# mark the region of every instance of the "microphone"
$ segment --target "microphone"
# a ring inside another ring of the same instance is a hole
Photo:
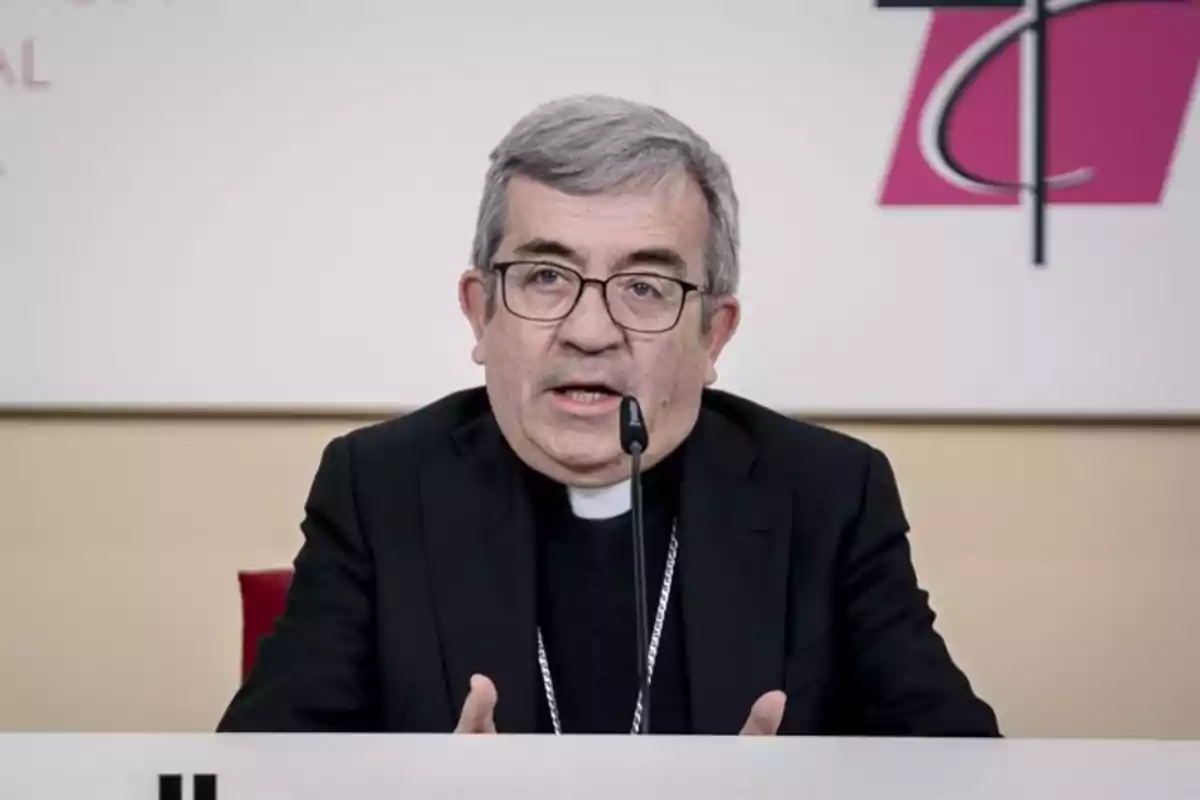
[[[620,407],[620,441],[622,450],[640,461],[640,456],[648,446],[648,436],[639,404],[636,398],[631,395],[622,396]]]
[[[649,624],[645,562],[644,521],[641,475],[641,457],[648,445],[648,434],[639,403],[635,397],[628,395],[622,397],[620,407],[620,441],[622,450],[632,457],[631,471],[632,529],[635,605],[637,620],[638,670],[642,709],[639,734],[649,733],[650,707],[650,677],[648,672]]]

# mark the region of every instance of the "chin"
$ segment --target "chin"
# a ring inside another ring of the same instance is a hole
[[[593,436],[564,435],[560,434],[547,438],[531,437],[541,452],[543,464],[533,466],[558,481],[577,486],[602,486],[612,484],[628,477],[628,466],[625,462],[625,455],[617,443],[610,441],[611,437],[604,437],[604,442]]]

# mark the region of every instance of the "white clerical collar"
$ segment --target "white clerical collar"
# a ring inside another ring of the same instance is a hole
[[[571,509],[576,517],[587,519],[607,519],[619,516],[631,509],[631,481],[627,479],[619,483],[604,487],[566,487]]]

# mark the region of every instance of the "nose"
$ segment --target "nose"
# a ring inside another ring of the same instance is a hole
[[[605,304],[602,287],[589,283],[585,288],[577,304],[570,314],[559,324],[558,337],[563,344],[585,352],[600,352],[619,346],[624,340],[624,334],[621,328],[614,323]]]

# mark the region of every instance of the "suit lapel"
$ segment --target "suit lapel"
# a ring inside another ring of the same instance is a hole
[[[500,733],[530,733],[537,729],[535,579],[535,543],[531,510],[513,458],[492,415],[488,414],[456,431],[453,451],[429,464],[421,476],[421,499],[425,522],[423,526],[453,725],[465,700],[471,675],[480,672],[493,680],[497,689],[496,725]]]
[[[749,436],[723,417],[703,408],[685,450],[680,505],[680,574],[693,725],[695,733],[730,734],[739,732],[754,701],[764,692],[783,688],[789,530],[791,510],[789,494],[782,489],[773,492],[752,480],[757,451]]]

